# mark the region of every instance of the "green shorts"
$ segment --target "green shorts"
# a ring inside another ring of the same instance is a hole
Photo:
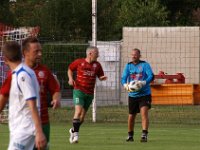
[[[44,150],[49,150],[49,144],[50,130],[50,124],[48,123],[49,124],[42,125],[42,129],[45,136],[48,144],[46,149]],[[35,148],[35,145],[33,149],[33,150],[37,150],[37,148]]]
[[[90,94],[87,94],[79,90],[73,90],[73,99],[74,105],[81,105],[85,110],[86,111],[87,111],[93,100],[94,96]]]

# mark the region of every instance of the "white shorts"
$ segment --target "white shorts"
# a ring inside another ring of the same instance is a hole
[[[13,134],[10,134],[10,140],[8,150],[33,150],[33,149],[35,142],[35,136],[33,135],[29,135],[20,133],[16,134],[17,133]]]

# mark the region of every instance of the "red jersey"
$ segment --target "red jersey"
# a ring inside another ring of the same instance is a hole
[[[2,85],[0,90],[0,94],[4,95],[5,96],[9,96],[9,93],[11,85],[12,73],[13,72],[9,71],[8,70],[7,77],[4,81]]]
[[[52,95],[56,92],[60,92],[60,88],[56,80],[51,72],[46,66],[40,64],[33,68],[33,69],[37,77],[40,87],[40,93],[41,109],[41,113],[40,111],[42,124],[46,124],[49,123],[48,107],[47,92],[48,90]],[[1,94],[5,95],[8,94],[9,94],[11,81],[11,73],[7,78],[3,84],[1,88]]]
[[[69,69],[73,71],[73,72],[76,71],[77,73],[77,74],[75,82],[74,89],[78,89],[83,92],[87,94],[94,94],[94,90],[96,79],[96,75],[98,78],[105,75],[104,74],[102,67],[100,63],[96,61],[91,63],[89,63],[84,59],[86,58],[81,58],[83,59],[78,59],[73,62],[69,65]]]

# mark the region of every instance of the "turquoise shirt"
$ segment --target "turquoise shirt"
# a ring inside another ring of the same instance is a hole
[[[139,61],[139,63],[138,64],[134,64],[131,62],[127,63],[124,69],[121,79],[121,84],[124,85],[126,83],[128,83],[135,80],[146,81],[146,85],[139,90],[140,91],[133,92],[129,92],[128,96],[129,95],[131,97],[139,97],[149,95],[151,94],[150,82],[153,80],[154,76],[153,72],[151,68],[150,64],[144,61]]]

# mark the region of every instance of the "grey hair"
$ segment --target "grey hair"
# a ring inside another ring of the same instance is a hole
[[[98,48],[94,46],[90,46],[88,47],[87,47],[86,52],[87,56],[90,52],[90,51],[94,50],[98,50]]]
[[[137,51],[140,55],[141,53],[140,49],[136,48],[135,48],[131,50]]]

